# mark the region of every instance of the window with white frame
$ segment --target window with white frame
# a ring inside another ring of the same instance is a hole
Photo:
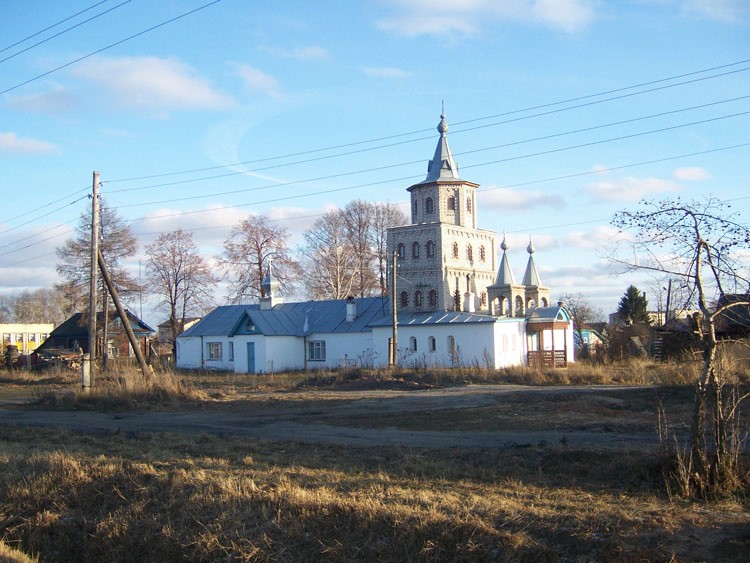
[[[436,352],[436,341],[435,337],[431,336],[428,339],[428,343],[429,351],[432,352]]]
[[[312,340],[307,342],[307,359],[310,361],[326,361],[326,345],[325,341],[314,341]]]
[[[411,336],[409,340],[410,346],[409,346],[411,351],[413,352],[417,352],[417,341],[416,337]]]
[[[218,361],[222,359],[222,342],[207,342],[208,352],[208,360],[213,361]]]
[[[230,361],[234,361],[234,344],[233,342],[229,342],[228,355],[229,355],[228,360]]]

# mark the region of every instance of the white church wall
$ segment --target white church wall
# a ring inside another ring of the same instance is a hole
[[[500,321],[494,324],[494,348],[495,352],[494,361],[494,369],[513,366],[524,365],[527,363],[527,351],[526,324],[524,319],[516,318],[508,318]]]

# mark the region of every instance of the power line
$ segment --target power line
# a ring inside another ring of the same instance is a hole
[[[747,115],[750,111],[736,113],[672,126],[584,143],[500,159],[471,165],[463,165],[464,169],[535,157],[632,138],[669,131],[681,128]],[[400,163],[359,171],[342,173],[255,187],[208,194],[139,203],[128,204],[119,206],[121,208],[136,207],[202,199],[213,197],[253,192],[294,185],[302,184],[346,176],[398,167],[414,163]],[[387,183],[394,180],[387,180],[344,188],[340,188],[286,197],[262,202],[266,203],[288,199],[295,197],[307,197],[362,187],[367,187]],[[152,188],[185,183],[185,181],[149,186],[147,188]],[[407,180],[416,178],[419,176],[411,175],[399,178],[397,180]]]
[[[124,0],[123,2],[113,7],[74,25],[51,36],[29,46],[3,59],[0,59],[0,63],[3,63],[38,46],[62,35],[72,30],[82,26],[132,1],[133,0]]]
[[[58,71],[73,65],[88,58],[138,37],[152,31],[165,26],[178,20],[218,3],[223,0],[215,0],[184,13],[130,36],[66,63],[25,81],[17,84],[0,92],[0,95],[5,94]]]
[[[91,189],[91,185],[86,187],[78,190],[68,195],[62,197],[58,199],[43,205],[21,214],[18,214],[11,218],[9,218],[4,221],[0,221],[0,224],[6,224],[46,208],[76,195],[85,189],[87,191]],[[19,227],[17,226],[2,232],[4,234]],[[66,205],[71,205],[81,200],[80,198]],[[23,226],[30,223],[29,221],[18,226]],[[35,220],[39,218],[35,216]]]
[[[109,180],[108,183],[116,183],[208,171],[289,158],[388,140],[435,131],[431,128],[376,138],[281,155],[215,166]],[[451,127],[527,112],[606,95],[704,73],[727,68],[750,62],[750,59],[634,85],[535,106],[513,110],[507,112],[455,122]],[[494,126],[580,108],[643,94],[721,77],[750,70],[750,66],[701,78],[624,95],[522,117],[501,122],[453,131],[452,134],[458,134],[486,127]],[[430,136],[343,153],[288,163],[279,166],[305,163],[348,155],[430,139]],[[265,170],[276,166],[273,166],[258,170]]]
[[[49,26],[10,45],[1,49],[0,48],[0,53],[4,52],[31,39],[80,15],[100,5],[105,3],[110,0],[103,0],[72,15]]]
[[[690,107],[667,111],[640,117],[558,133],[473,150],[454,153],[458,156],[502,148],[579,133],[625,124],[708,107],[750,98],[750,95],[717,101]],[[119,193],[137,191],[216,179],[260,172],[275,168],[298,164],[298,162],[286,165],[278,165],[203,177],[137,187],[112,190],[108,193]],[[416,164],[422,160],[405,162],[350,172],[343,173],[317,178],[315,180],[330,179],[347,175],[352,175]],[[225,192],[212,193],[211,196],[229,195],[248,191],[248,189],[242,189]],[[275,184],[271,186],[256,189],[266,189],[287,184]]]
[[[592,94],[555,102],[540,105],[528,108],[516,110],[504,113],[457,122],[457,124],[469,123],[501,116],[524,112],[546,107],[550,107],[570,102],[627,90],[632,89],[646,85],[661,83],[672,80],[736,66],[750,61],[750,59],[748,59],[679,75],[619,88],[596,94]],[[283,166],[288,166],[316,161],[335,157],[348,155],[407,143],[429,139],[423,136],[422,138],[386,145],[353,151],[336,155],[332,155],[310,159],[279,165],[275,165],[247,171],[234,172],[220,175],[216,175],[203,178],[190,179],[173,182],[133,188],[129,188],[111,191],[110,193],[117,193],[127,191],[147,189],[207,180],[215,179],[254,172],[262,171]],[[105,183],[113,183],[183,174],[193,172],[227,168],[234,166],[279,159],[287,157],[272,157],[233,164],[196,169],[179,172],[172,172],[153,175],[122,179],[109,180]],[[572,107],[523,117],[492,124],[483,125],[477,128],[485,127],[503,124],[522,119],[526,119],[560,111],[566,111],[569,109],[574,109],[583,106],[574,106]],[[395,138],[413,134],[414,133],[403,133],[368,141],[361,141],[344,145],[339,145],[339,147],[351,146],[373,142],[378,140]],[[60,199],[5,221],[7,223],[56,203],[61,200]],[[314,153],[329,150],[336,147],[328,147],[330,148],[316,149],[295,154],[299,155]],[[494,148],[504,147],[531,141],[532,140],[526,140],[499,146]],[[704,80],[723,76],[729,73],[719,74],[701,78],[700,80]],[[560,133],[546,137],[539,137],[536,140],[558,136],[571,133]],[[704,105],[709,105],[728,102],[733,100],[723,100]],[[490,149],[478,149],[478,151],[466,151],[462,153],[456,153],[459,155]],[[694,82],[695,80],[668,86],[667,87],[677,86]],[[472,128],[456,131],[453,133],[460,133],[471,130],[476,128]],[[747,67],[743,69],[736,69],[731,72],[741,72],[749,69]],[[606,100],[601,100],[595,103],[602,103],[617,98],[611,98]],[[362,173],[372,170],[364,170],[366,171],[353,172],[348,174]],[[408,163],[403,163],[403,165],[409,165],[417,163],[413,161]],[[419,133],[429,131],[432,129],[427,129],[416,132]],[[674,111],[684,111],[696,108],[688,108],[681,110]],[[644,119],[655,116],[646,116],[638,119]],[[665,112],[661,114],[654,115],[664,115],[671,112]],[[609,125],[601,125],[593,127],[604,127]],[[640,94],[641,92],[630,94],[633,95]],[[89,187],[84,188],[87,192]],[[389,167],[394,167],[398,165],[392,165]],[[741,97],[734,100],[745,98]]]
[[[738,144],[684,154],[670,156],[617,166],[586,171],[510,184],[494,188],[478,188],[480,193],[510,188],[519,187],[582,176],[598,174],[629,168],[687,158],[742,148],[750,147],[750,142]],[[596,223],[608,220],[606,219],[592,219],[594,220],[579,221],[561,224],[524,228],[525,232],[534,231]],[[55,254],[53,251],[42,255],[24,259],[13,263],[4,265],[5,269]],[[279,219],[269,219],[273,222],[292,221],[323,216],[325,214],[320,213]],[[158,219],[212,212],[214,210],[197,210],[199,211],[181,212],[160,216]],[[195,231],[229,228],[235,225],[215,225],[217,226],[204,227],[189,229]],[[276,200],[224,207],[223,209],[229,209],[245,207],[252,205],[271,202]],[[23,250],[55,238],[59,238],[59,234],[25,246]],[[134,233],[135,236],[142,236],[157,235],[168,231],[148,232]],[[151,218],[149,217],[142,217],[124,221],[130,223],[137,223]],[[750,198],[750,196],[733,198],[730,202]],[[398,181],[402,179],[391,179],[375,184]],[[17,249],[0,255],[1,256],[7,255],[22,249]],[[359,186],[333,190],[340,191],[344,189],[353,189]],[[43,232],[45,232],[64,225],[58,225]]]
[[[750,147],[750,142],[728,146],[656,159],[607,168],[601,168],[587,171],[512,184],[496,188],[480,188],[479,191],[491,191],[499,189],[517,187],[588,175],[657,163],[703,155],[746,147]],[[352,189],[374,185],[413,179],[418,176],[412,176],[403,178],[396,178],[374,183],[336,189],[309,195],[318,195],[322,193],[327,193]],[[215,210],[198,210],[196,211],[179,212],[162,215],[158,218],[165,218],[213,212]],[[270,200],[248,204],[241,204],[223,207],[222,209],[232,209],[252,206],[257,204],[268,203],[289,199],[291,198],[286,197],[275,200]],[[148,220],[151,217],[142,217],[134,219],[126,221],[132,223]]]

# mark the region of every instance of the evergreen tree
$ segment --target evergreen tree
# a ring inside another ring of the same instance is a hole
[[[636,286],[632,285],[627,288],[625,293],[619,302],[617,312],[621,319],[629,326],[637,324],[650,324],[651,321],[648,314],[648,302],[645,296]]]

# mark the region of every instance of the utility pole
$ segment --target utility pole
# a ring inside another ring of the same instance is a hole
[[[82,378],[82,387],[87,388],[93,386],[95,381],[95,370],[97,329],[96,325],[97,313],[97,295],[99,240],[99,188],[100,180],[98,171],[93,171],[92,200],[91,238],[90,269],[89,308],[88,339],[88,375],[83,369]]]
[[[397,268],[397,254],[394,250],[392,262],[392,277],[391,281],[392,293],[391,297],[392,301],[392,314],[393,318],[392,335],[390,351],[390,365],[396,368],[398,361],[397,336],[397,327],[398,323],[397,312],[397,292],[396,288]]]

